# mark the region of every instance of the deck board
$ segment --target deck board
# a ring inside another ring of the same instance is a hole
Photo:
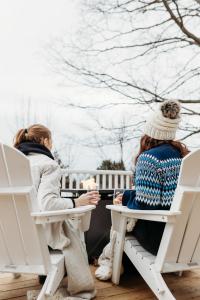
[[[155,297],[142,278],[137,274],[132,275],[123,275],[119,286],[116,286],[110,282],[102,282],[95,279],[95,283],[97,290],[97,300],[103,299],[114,300],[152,300],[156,299]],[[38,282],[37,276],[31,275],[25,275],[23,274],[20,278],[16,279],[13,278],[12,274],[0,274],[0,300],[12,299],[13,300],[26,300],[26,294],[28,290],[33,290],[40,289],[41,287]],[[164,275],[166,281],[174,295],[178,300],[200,299],[200,270],[196,271],[184,272],[182,278],[174,274],[170,274]],[[95,269],[96,268],[91,267],[93,274]],[[64,280],[63,284],[66,285],[66,280]]]

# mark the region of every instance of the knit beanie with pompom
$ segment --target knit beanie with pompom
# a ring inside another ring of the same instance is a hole
[[[155,139],[160,140],[174,140],[176,135],[176,133],[179,123],[181,119],[180,117],[180,113],[181,107],[179,102],[174,100],[167,100],[160,104],[159,109],[154,112],[147,121],[145,125],[144,134],[145,134]]]

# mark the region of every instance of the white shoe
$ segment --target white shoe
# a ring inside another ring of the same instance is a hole
[[[111,279],[112,275],[112,271],[111,267],[105,265],[101,265],[103,266],[98,267],[95,272],[95,277],[100,280],[102,281],[106,281],[110,279]],[[122,264],[121,266],[120,274],[121,276],[124,272],[124,268]]]
[[[100,280],[105,281],[110,279],[112,275],[112,271],[110,267],[105,265],[101,265],[103,266],[98,267],[95,272],[95,277]]]

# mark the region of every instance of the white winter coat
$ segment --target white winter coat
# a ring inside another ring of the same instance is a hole
[[[33,180],[37,193],[37,203],[33,204],[34,209],[41,210],[39,211],[59,210],[70,208],[74,207],[71,199],[60,198],[60,190],[61,170],[57,162],[53,160],[47,156],[42,154],[32,153],[27,156],[30,161],[31,169]],[[52,248],[61,250],[69,244],[69,240],[64,233],[63,222],[57,222],[59,223],[50,224],[46,225],[45,231],[48,245]]]
[[[80,238],[79,234],[70,221],[64,221],[46,225],[45,231],[48,245],[52,248],[62,250],[65,258],[65,264],[68,276],[68,291],[70,295],[74,295],[80,299],[92,299],[96,293],[94,285],[94,281],[88,265],[86,250],[84,242]],[[60,168],[56,162],[47,156],[42,154],[31,153],[27,156],[30,160],[32,175],[37,194],[36,201],[33,205],[35,209],[43,211],[46,210],[60,210],[74,207],[73,206],[73,202],[69,199],[60,198],[60,186],[61,172]]]

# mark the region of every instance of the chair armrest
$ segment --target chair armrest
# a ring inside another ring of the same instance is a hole
[[[92,210],[96,208],[96,206],[94,205],[86,205],[88,206],[83,206],[75,208],[62,210],[51,211],[35,212],[31,213],[31,215],[33,218],[36,224],[54,223],[66,220],[68,218],[78,218],[88,213],[91,213]]]
[[[177,216],[178,216],[182,213],[179,211],[159,210],[138,210],[130,209],[125,206],[117,205],[107,205],[106,208],[111,210],[112,212],[116,212],[121,214],[126,217],[136,219],[140,219],[154,221],[169,223],[171,223],[175,222]]]

